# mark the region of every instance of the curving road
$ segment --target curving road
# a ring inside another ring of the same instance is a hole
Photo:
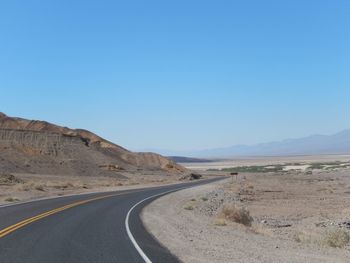
[[[4,207],[0,207],[0,263],[99,263],[118,262],[122,263],[155,262],[165,263],[180,262],[170,252],[156,241],[145,229],[140,219],[140,213],[143,207],[158,197],[173,191],[208,183],[222,179],[217,178],[203,181],[166,186],[114,192],[79,195],[37,201]]]

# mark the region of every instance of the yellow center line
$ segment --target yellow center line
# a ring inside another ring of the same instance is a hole
[[[107,198],[135,192],[140,192],[138,191],[128,191],[130,192],[126,192],[118,194],[112,194],[93,198],[76,202],[51,210],[24,220],[5,228],[1,230],[0,231],[0,238],[1,238],[13,232],[18,229],[23,227],[34,222],[49,216],[60,212],[74,207],[94,201]]]

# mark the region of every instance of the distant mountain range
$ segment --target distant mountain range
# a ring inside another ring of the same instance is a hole
[[[305,155],[343,154],[350,154],[350,130],[345,130],[333,135],[314,135],[297,139],[289,139],[277,142],[264,143],[253,145],[239,145],[223,148],[210,149],[195,151],[176,151],[152,150],[161,154],[169,156],[181,156],[201,158],[223,158],[238,157],[261,156],[282,156]]]

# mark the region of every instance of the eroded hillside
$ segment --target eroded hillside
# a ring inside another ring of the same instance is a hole
[[[62,127],[42,121],[33,121],[20,118],[11,118],[0,112],[0,172],[38,173],[53,174],[96,175],[111,175],[118,176],[118,171],[150,171],[155,170],[173,173],[180,173],[185,172],[185,168],[162,156],[152,153],[133,153],[94,134],[85,130],[74,130],[66,127]]]

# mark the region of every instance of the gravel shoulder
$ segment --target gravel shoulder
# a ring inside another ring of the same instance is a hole
[[[20,202],[39,199],[77,194],[97,192],[117,191],[122,190],[133,189],[165,185],[183,182],[179,180],[180,176],[175,174],[165,175],[161,173],[132,173],[123,172],[122,176],[127,179],[121,179],[117,177],[97,176],[72,176],[58,175],[36,174],[0,174],[0,205],[5,205]]]
[[[348,192],[350,187],[349,171],[326,173],[322,172],[309,175],[301,173],[273,174],[251,174],[243,176],[236,181],[231,179],[170,194],[156,200],[143,210],[142,219],[146,227],[154,236],[183,262],[199,263],[232,262],[252,263],[271,262],[328,262],[350,262],[349,230],[347,225],[350,214],[350,201]],[[251,226],[247,226],[227,220],[222,224],[217,222],[220,211],[225,204],[230,204],[247,209],[254,220]],[[335,248],[337,241],[341,242],[340,247]]]

